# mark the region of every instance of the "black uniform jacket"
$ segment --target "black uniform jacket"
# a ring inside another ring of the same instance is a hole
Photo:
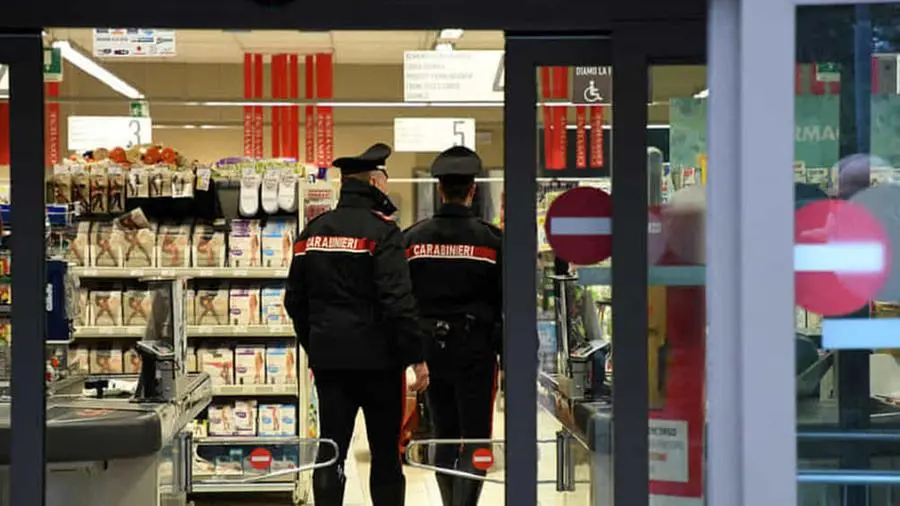
[[[417,223],[404,232],[406,255],[409,262],[415,296],[424,319],[439,319],[459,323],[471,318],[473,327],[483,329],[498,353],[502,328],[502,233],[498,228],[476,217],[467,206],[444,203],[433,218]]]
[[[402,367],[423,361],[424,336],[418,324],[417,309],[412,290],[407,261],[404,254],[401,232],[390,216],[396,209],[382,192],[365,183],[349,180],[344,183],[337,208],[323,214],[308,223],[294,246],[294,256],[288,276],[285,305],[301,344],[308,354],[310,367],[323,369],[382,370]]]

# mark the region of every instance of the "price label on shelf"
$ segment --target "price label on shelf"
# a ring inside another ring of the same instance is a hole
[[[213,271],[209,270],[202,270],[200,271],[199,272],[199,277],[210,277],[213,275]]]
[[[101,147],[109,149],[117,147],[129,148],[133,146],[152,143],[152,120],[148,117],[112,116],[69,116],[68,121],[68,129],[67,146],[70,151],[92,150]]]
[[[396,152],[440,152],[454,146],[464,146],[475,151],[476,134],[474,118],[394,118],[394,147]]]
[[[247,277],[249,273],[248,272],[247,270],[236,270],[232,271],[234,276],[237,277]]]

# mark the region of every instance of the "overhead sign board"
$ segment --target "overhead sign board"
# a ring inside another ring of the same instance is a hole
[[[175,55],[175,30],[168,29],[124,28],[95,28],[93,32],[93,53],[95,57],[101,58],[124,57],[166,57]]]
[[[464,146],[474,150],[476,141],[475,122],[474,118],[394,118],[394,149],[398,152],[417,152],[421,153],[440,152],[454,146]]]
[[[497,50],[471,51],[457,51],[405,51],[404,56],[404,100],[408,102],[477,102],[504,101],[504,51]]]
[[[110,116],[69,116],[68,121],[67,149],[71,151],[90,150],[100,148],[111,149],[117,147],[129,148],[135,145],[147,144],[152,142],[152,123],[150,117]]]

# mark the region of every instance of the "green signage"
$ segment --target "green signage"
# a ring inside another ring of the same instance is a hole
[[[131,101],[130,104],[130,117],[149,117],[149,103],[146,101]]]
[[[44,48],[43,74],[44,74],[44,82],[61,82],[63,79],[63,67],[61,54],[61,50],[58,48]]]

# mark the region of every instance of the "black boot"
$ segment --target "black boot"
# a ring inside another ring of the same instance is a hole
[[[454,488],[454,484],[457,478],[447,474],[436,471],[435,475],[440,493],[443,506],[453,506]]]
[[[342,506],[343,502],[345,487],[345,478],[343,474],[336,466],[326,468],[318,469],[314,472],[313,479],[313,488],[314,504],[317,506]]]
[[[452,506],[477,506],[483,484],[481,481],[460,477],[454,479],[453,496],[453,501]]]
[[[373,506],[404,506],[405,502],[405,478],[401,477],[400,481],[392,483],[381,482],[376,484],[370,481],[370,490]]]

